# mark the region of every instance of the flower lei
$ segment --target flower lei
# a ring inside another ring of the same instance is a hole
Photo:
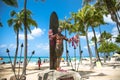
[[[71,38],[70,37],[70,42],[72,42],[72,46],[73,46],[75,50],[77,45],[78,46],[79,41],[79,37],[80,36],[76,35],[74,36]],[[53,32],[51,28],[48,32],[50,43],[52,45],[54,45],[54,41],[52,35],[53,37]]]
[[[52,37],[53,36],[53,32],[51,28],[48,32],[50,43],[52,45],[54,45],[54,41]]]
[[[80,36],[77,35],[73,36],[70,40],[71,43],[72,41],[72,46],[73,46],[75,50],[77,45],[78,46],[79,41],[79,37]]]

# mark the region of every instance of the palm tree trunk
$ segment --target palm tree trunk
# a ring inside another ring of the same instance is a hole
[[[25,38],[24,45],[25,45],[24,50],[24,58],[23,71],[24,76],[26,74],[26,70],[27,60],[27,20],[26,22],[27,18],[26,9],[27,0],[24,0],[24,15],[25,13],[24,22],[24,40]]]
[[[86,39],[88,48],[88,52],[90,57],[90,63],[92,66],[92,53],[89,45],[88,34],[87,35],[88,28],[87,27],[86,32],[85,36],[86,34]]]
[[[16,62],[16,61],[18,53],[19,41],[19,30],[18,28],[17,32],[16,45],[17,45],[16,48],[14,61],[14,70],[15,72]]]
[[[81,45],[80,41],[81,42],[79,37],[79,52],[80,56],[79,63],[77,69],[78,72],[79,66],[81,63],[82,65],[82,54]]]
[[[92,30],[94,35],[95,41],[94,40],[95,44],[95,51],[96,57],[100,62],[99,52],[98,54],[97,45],[97,40],[95,31],[93,27],[92,26]]]
[[[118,24],[117,22],[117,28],[120,35],[120,33],[119,22]]]
[[[79,48],[80,60],[80,64],[82,64],[82,55],[81,44],[80,37],[79,39]]]
[[[120,35],[120,30],[119,26],[120,28],[120,23],[116,13],[114,13],[115,17],[115,22],[116,20],[117,28]],[[112,14],[111,15],[112,17]]]

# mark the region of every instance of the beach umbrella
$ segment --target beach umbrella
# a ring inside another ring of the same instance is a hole
[[[64,58],[61,58],[61,61],[64,61]]]
[[[112,56],[115,57],[119,57],[120,59],[120,54],[116,53]]]
[[[64,58],[61,58],[61,60],[64,60]]]

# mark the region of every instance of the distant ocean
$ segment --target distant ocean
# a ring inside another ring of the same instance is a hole
[[[2,56],[2,58],[4,59],[0,60],[0,63],[7,62],[5,63],[10,62],[10,58],[7,56]],[[31,60],[30,57],[27,57],[28,61],[30,59],[30,63],[31,62],[37,62],[39,57],[32,57]],[[40,57],[42,61],[47,60],[49,60],[49,57]],[[19,62],[20,61],[20,57],[17,57],[17,61],[15,62]],[[24,57],[22,57],[21,59],[22,63],[24,61]],[[12,62],[14,62],[14,57],[11,57]]]
[[[4,63],[10,62],[10,60],[8,56],[1,56],[0,57],[4,58],[2,59],[4,60],[0,60],[0,63],[6,62]],[[26,58],[29,60],[29,58],[30,60],[30,62],[37,62],[39,57],[34,57],[34,55],[31,59],[30,58],[31,57]],[[49,61],[49,57],[48,57],[42,56],[44,57],[40,57],[43,63],[44,60]],[[18,57],[16,62],[19,62],[20,61],[20,57]],[[14,57],[11,57],[12,63],[14,61]],[[21,59],[22,63],[24,61],[24,57],[22,57]],[[80,59],[78,55],[76,58],[77,59],[75,60],[79,60]],[[71,61],[73,59],[76,59],[73,57],[71,57]],[[65,59],[63,60],[66,60],[66,57],[61,57]],[[86,58],[90,58],[88,57],[83,57]]]

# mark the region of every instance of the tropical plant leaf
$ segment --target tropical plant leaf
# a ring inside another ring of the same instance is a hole
[[[1,0],[6,4],[10,6],[17,7],[18,7],[18,5],[17,0]]]
[[[15,10],[11,11],[10,16],[12,17],[17,13],[14,11]]]
[[[0,27],[2,27],[3,26],[1,22],[0,23]]]
[[[7,22],[9,26],[12,26],[13,24],[13,19],[9,19]]]

